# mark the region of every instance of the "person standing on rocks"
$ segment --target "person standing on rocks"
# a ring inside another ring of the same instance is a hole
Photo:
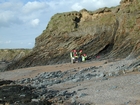
[[[85,54],[83,54],[82,57],[82,62],[83,62],[87,59],[87,55]]]
[[[82,58],[83,52],[82,50],[79,50],[78,55],[78,62],[82,62]]]
[[[71,63],[76,63],[78,60],[77,52],[76,49],[72,50],[70,53]]]

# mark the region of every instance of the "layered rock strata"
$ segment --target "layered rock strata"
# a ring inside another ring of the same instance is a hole
[[[93,59],[98,55],[100,55],[100,58],[105,59],[110,59],[123,58],[127,57],[130,58],[134,58],[138,57],[139,59],[140,47],[140,34],[139,30],[140,28],[140,11],[139,13],[140,7],[140,1],[138,0],[122,0],[118,6],[109,8],[105,7],[106,8],[101,8],[95,11],[89,11],[85,9],[82,10],[78,12],[77,11],[62,13],[58,13],[53,16],[52,17],[49,23],[44,31],[36,39],[35,46],[33,49],[32,53],[31,53],[25,58],[11,65],[9,65],[7,69],[13,69],[34,66],[39,65],[54,64],[70,62],[69,53],[72,49],[76,48],[77,49],[82,49],[88,56],[88,58]]]

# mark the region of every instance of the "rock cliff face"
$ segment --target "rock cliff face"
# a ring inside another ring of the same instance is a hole
[[[9,64],[13,62],[17,62],[18,61],[24,57],[25,57],[33,50],[29,49],[0,49],[0,71],[3,71],[5,67]]]
[[[0,49],[0,62],[11,62],[16,61],[28,55],[31,51],[31,49]]]
[[[42,33],[41,35],[36,38],[35,48],[34,46],[32,53],[25,58],[18,61],[11,65],[9,65],[7,69],[14,69],[24,67],[34,66],[39,65],[41,65],[70,62],[69,53],[70,51],[75,48],[77,49],[81,49],[87,54],[89,58],[94,59],[95,56],[100,55],[100,58],[107,59],[114,58],[112,59],[119,58],[123,58],[127,57],[129,58],[138,57],[140,52],[140,11],[139,13],[140,7],[140,1],[138,0],[122,0],[118,6],[109,8],[105,7],[106,8],[101,8],[95,11],[88,11],[84,9],[78,12],[76,11],[64,13],[58,13],[53,16],[50,21],[46,28]]]

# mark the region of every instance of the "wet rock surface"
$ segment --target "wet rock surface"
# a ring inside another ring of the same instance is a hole
[[[132,92],[137,91],[132,89],[136,87],[135,86],[139,87],[139,79],[140,81],[139,74],[135,75],[137,76],[127,77],[126,73],[131,73],[135,71],[139,72],[139,65],[138,60],[121,60],[119,61],[113,62],[105,61],[105,63],[101,63],[104,65],[94,66],[90,66],[85,68],[81,68],[79,65],[77,68],[73,67],[71,67],[71,69],[64,71],[58,70],[50,72],[42,72],[35,76],[36,77],[18,79],[14,81],[8,80],[0,80],[0,104],[5,105],[3,104],[8,103],[10,105],[93,105],[100,102],[99,100],[101,100],[101,102],[105,102],[108,100],[105,96],[111,97],[109,98],[110,99],[114,100],[112,97],[116,97],[115,101],[119,98],[117,97],[125,97],[125,98],[130,95],[131,96],[132,95],[128,92]],[[130,103],[128,105],[132,103],[137,103],[133,105],[137,105],[139,104],[139,100],[135,100],[128,98],[130,100],[124,100],[122,101],[122,105],[126,103]],[[119,94],[119,96],[115,95],[122,91],[125,91],[124,95]],[[135,96],[139,94],[138,90],[135,94]],[[101,104],[99,105],[109,105],[107,104],[99,103]],[[99,95],[99,98],[94,97]],[[95,102],[91,101],[94,99]],[[27,74],[27,70],[25,73]],[[125,94],[129,93],[129,95]],[[127,89],[130,88],[130,90]],[[109,104],[112,105],[114,104]]]
[[[35,88],[29,86],[19,85],[15,84],[14,81],[7,81],[1,80],[0,83],[1,84],[0,89],[0,104],[5,105],[6,103],[11,105],[15,104],[13,105],[45,105],[43,104],[47,105],[51,105],[51,102],[50,102],[46,100],[41,100],[37,98],[39,97],[38,94],[34,91],[36,91]]]
[[[64,72],[60,71],[50,72],[44,72],[39,74],[35,77],[34,78],[30,78],[19,80],[16,81],[17,84],[29,84],[33,87],[42,88],[47,86],[51,86],[57,84],[68,82],[70,83],[74,83],[83,81],[92,79],[93,78],[102,78],[106,76],[107,77],[105,73],[104,72],[100,72],[99,68],[101,69],[101,67],[98,67],[92,66],[94,67],[90,67],[79,70],[74,69],[65,71]]]
[[[93,66],[94,67],[90,67],[79,70],[73,69],[62,72],[62,71],[49,72],[45,72],[38,74],[36,77],[32,78],[28,78],[14,81],[8,80],[1,80],[0,83],[0,99],[2,104],[6,103],[13,104],[33,105],[35,104],[40,105],[52,105],[53,103],[71,105],[79,105],[77,104],[83,105],[74,98],[77,93],[78,92],[74,91],[69,92],[68,89],[62,90],[54,90],[48,87],[50,87],[54,85],[68,83],[77,83],[88,80],[96,78],[102,78],[106,76],[104,73],[99,71],[98,69],[103,67],[99,67]],[[86,93],[82,93],[77,97],[83,97],[87,95]],[[78,91],[85,90],[86,88],[82,89],[76,90]],[[82,104],[85,105],[85,103]],[[86,104],[89,105],[91,104]]]

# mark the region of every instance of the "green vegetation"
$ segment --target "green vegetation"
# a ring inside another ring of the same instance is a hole
[[[129,16],[126,21],[127,22],[126,25],[127,28],[134,28],[134,27],[136,24],[136,20],[135,16]]]

